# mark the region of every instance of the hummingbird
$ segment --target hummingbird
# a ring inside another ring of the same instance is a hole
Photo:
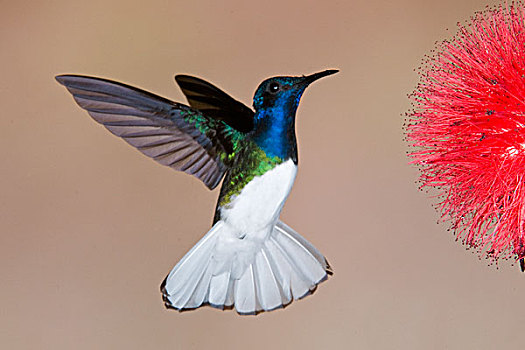
[[[187,75],[176,75],[175,79],[188,101],[188,105],[175,102],[138,88],[102,78],[78,75],[58,75],[55,79],[70,92],[78,105],[87,111],[92,118],[114,134],[161,164],[192,175],[203,182],[211,191],[223,180],[211,228],[176,265],[161,284],[161,293],[166,307],[182,311],[195,309],[207,305],[224,310],[234,308],[240,315],[252,315],[281,308],[312,293],[332,272],[326,258],[308,241],[279,219],[280,213],[293,185],[297,172],[298,158],[295,125],[296,112],[302,95],[311,83],[323,77],[335,74],[339,70],[327,70],[305,76],[277,76],[265,80],[257,87],[253,100],[253,110],[205,80]]]

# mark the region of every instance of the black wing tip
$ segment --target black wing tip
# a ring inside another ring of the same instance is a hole
[[[72,85],[76,83],[96,80],[97,81],[103,81],[113,83],[112,81],[96,77],[82,75],[72,74],[63,74],[55,76],[55,80],[62,85],[66,87],[70,87]]]
[[[124,85],[126,84],[118,83],[118,82],[102,78],[91,76],[75,74],[61,74],[55,76],[55,80],[60,83],[60,84],[65,85],[69,82],[93,80],[104,82],[114,83],[117,84]]]
[[[522,258],[518,261],[520,261],[520,268],[522,272],[525,272],[525,258]]]
[[[178,82],[179,80],[183,80],[188,78],[192,78],[194,77],[186,74],[176,74],[174,77],[174,79]]]
[[[175,80],[184,79],[184,78],[191,77],[190,75],[184,74],[176,74],[174,77]]]
[[[186,74],[176,74],[174,77],[175,81],[180,85],[181,83],[183,84],[188,82],[188,83],[197,81],[199,82],[203,82],[207,84],[211,84],[210,83],[203,79],[198,77]]]
[[[212,89],[212,93],[229,96],[223,91],[217,87],[213,84],[199,77],[186,74],[178,74],[173,77],[181,89],[195,90],[195,88],[200,89],[208,90]],[[209,90],[205,95],[210,93]],[[203,91],[200,91],[201,94]]]
[[[57,75],[55,76],[55,80],[62,85],[65,85],[66,83],[66,82],[71,75],[64,74],[62,75]]]

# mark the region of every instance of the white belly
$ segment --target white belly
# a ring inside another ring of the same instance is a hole
[[[297,171],[297,167],[292,160],[288,160],[272,169],[261,176],[255,178],[243,188],[241,192],[231,200],[228,206],[221,209],[221,220],[237,230],[239,235],[250,235],[250,233],[272,228],[278,218],[287,197],[292,187]]]

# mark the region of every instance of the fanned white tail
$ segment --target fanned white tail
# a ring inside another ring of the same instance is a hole
[[[262,241],[255,241],[232,236],[227,224],[219,220],[206,235],[189,251],[173,269],[161,285],[164,300],[167,307],[180,310],[193,309],[207,304],[221,309],[234,307],[239,314],[256,314],[263,311],[270,311],[284,306],[313,292],[318,284],[326,279],[331,272],[330,267],[323,255],[310,243],[283,222],[278,221],[269,235]]]

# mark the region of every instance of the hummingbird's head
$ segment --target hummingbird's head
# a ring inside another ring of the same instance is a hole
[[[297,108],[301,97],[306,87],[316,80],[329,75],[337,73],[339,70],[325,70],[325,71],[305,76],[294,77],[290,76],[282,76],[269,78],[262,82],[257,89],[254,96],[253,107],[257,111],[267,110],[277,108],[282,111],[294,114]]]
[[[254,119],[254,128],[251,136],[257,145],[269,156],[276,156],[282,159],[292,159],[297,164],[297,152],[295,136],[295,116],[299,101],[303,93],[307,86],[316,80],[325,76],[339,72],[336,70],[328,70],[306,76],[295,77],[283,76],[270,78],[262,82],[256,91],[254,98],[254,108],[256,112]]]

